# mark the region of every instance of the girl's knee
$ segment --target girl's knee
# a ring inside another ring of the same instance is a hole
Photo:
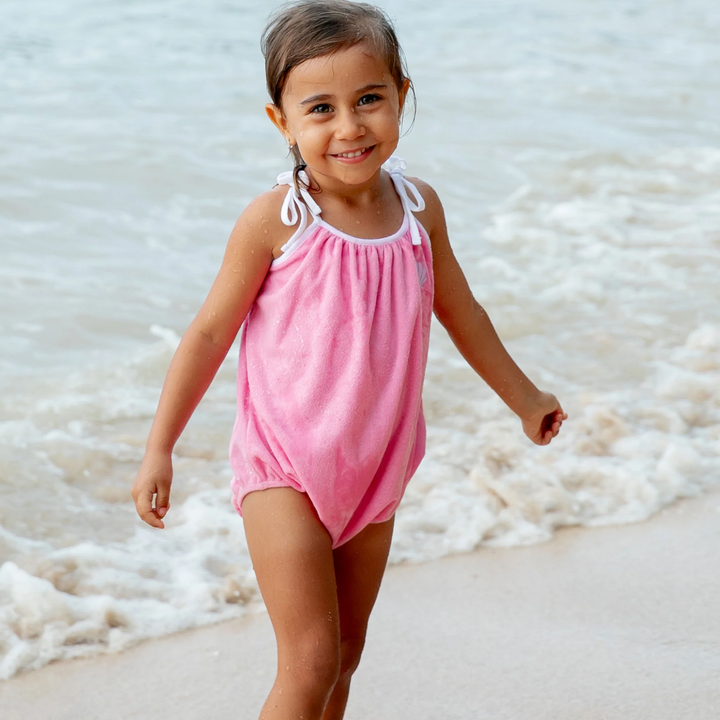
[[[365,638],[364,637],[355,637],[343,638],[341,641],[341,649],[340,672],[341,676],[347,677],[352,675],[358,667],[365,644]]]
[[[291,647],[280,649],[278,658],[279,666],[279,676],[289,679],[298,689],[311,694],[329,694],[336,684],[341,672],[341,653],[339,641],[334,638],[320,638],[315,634],[309,634]]]

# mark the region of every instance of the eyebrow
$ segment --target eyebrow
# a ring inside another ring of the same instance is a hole
[[[302,106],[331,99],[333,96],[330,94],[316,94],[298,103]],[[386,89],[388,84],[369,84],[357,90],[357,94],[362,94],[375,89]]]

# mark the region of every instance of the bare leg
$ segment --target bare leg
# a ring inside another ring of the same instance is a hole
[[[338,679],[340,668],[340,624],[332,542],[307,496],[290,488],[275,488],[251,493],[243,501],[244,525],[251,557],[259,585],[275,631],[278,648],[278,666],[277,677],[260,715],[260,720],[319,720]]]
[[[342,720],[345,711],[352,675],[358,666],[364,645],[369,617],[377,596],[386,565],[392,537],[394,518],[386,522],[370,525],[349,541],[334,551],[335,571],[340,617],[341,647],[341,672],[321,720]]]

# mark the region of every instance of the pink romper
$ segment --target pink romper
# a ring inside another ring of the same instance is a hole
[[[290,186],[281,210],[285,225],[301,224],[283,248],[284,254],[274,260],[242,328],[238,374],[238,411],[230,445],[233,503],[239,514],[244,496],[253,491],[288,486],[307,494],[337,548],[370,524],[390,519],[398,507],[407,484],[425,453],[425,428],[421,396],[427,356],[433,297],[432,259],[429,238],[412,213],[424,209],[424,202],[416,187],[403,176],[404,162],[393,156],[384,166],[391,176],[405,212],[400,230],[382,239],[355,239],[322,221],[319,208],[307,191],[299,198],[290,172],[279,175],[278,183]]]

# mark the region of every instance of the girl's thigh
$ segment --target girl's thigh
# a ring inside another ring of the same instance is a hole
[[[342,639],[350,655],[358,658],[363,645],[369,617],[377,597],[386,566],[392,539],[394,521],[394,517],[385,522],[369,525],[349,541],[334,551],[334,560]]]
[[[243,517],[248,546],[259,586],[276,634],[280,651],[301,652],[313,648],[325,647],[326,653],[339,648],[339,618],[337,590],[331,538],[319,519],[307,495],[290,488],[273,488],[250,493],[243,499]]]

